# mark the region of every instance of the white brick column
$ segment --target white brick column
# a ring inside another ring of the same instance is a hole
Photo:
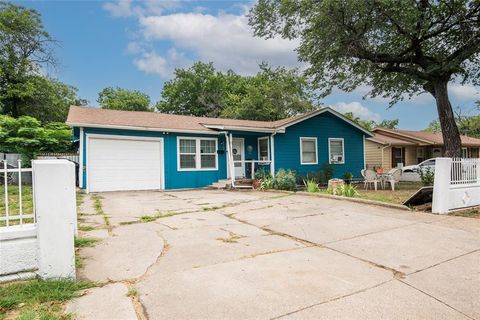
[[[53,278],[75,278],[75,266],[74,237],[76,218],[75,167],[72,162],[65,160],[33,160],[32,164],[33,168],[33,184],[35,207],[37,220],[37,242],[38,272],[40,277],[44,279]]]
[[[452,158],[436,158],[434,180],[434,184],[432,206],[432,213],[441,214],[447,214],[449,211],[450,200],[449,198],[450,194],[451,174],[451,168]]]

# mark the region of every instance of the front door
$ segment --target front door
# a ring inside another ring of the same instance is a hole
[[[244,160],[244,140],[239,138],[233,138],[232,141],[232,151],[234,163],[235,171],[235,178],[244,178],[245,176],[245,167],[244,162],[235,162]]]

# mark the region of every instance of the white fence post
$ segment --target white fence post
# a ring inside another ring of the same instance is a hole
[[[76,216],[75,171],[75,167],[72,162],[65,160],[34,160],[32,163],[33,171],[34,197],[37,220],[37,243],[38,273],[40,277],[44,279],[53,278],[75,278],[75,268],[74,235]]]
[[[450,192],[449,192],[451,181],[451,168],[452,158],[436,158],[434,178],[434,185],[432,205],[432,213],[441,214],[447,214],[449,211],[449,204],[450,200],[449,198]]]

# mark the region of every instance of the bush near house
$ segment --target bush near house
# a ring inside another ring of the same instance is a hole
[[[328,180],[332,179],[333,177],[334,170],[333,166],[326,162],[321,165],[321,169],[318,171],[314,171],[310,172],[305,176],[300,176],[302,175],[297,176],[297,184],[303,184],[303,181],[310,180],[316,181],[319,185],[324,185],[328,184]]]
[[[11,153],[19,153],[23,155],[28,159],[34,158],[37,153],[44,152],[69,152],[73,151],[72,136],[71,128],[64,123],[54,122],[49,123],[43,126],[39,120],[29,116],[23,116],[16,118],[4,115],[0,115],[0,152]]]

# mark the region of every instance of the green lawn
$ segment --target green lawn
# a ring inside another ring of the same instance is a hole
[[[363,189],[363,184],[357,186],[357,190],[359,194],[359,198],[384,202],[396,204],[401,204],[405,201],[419,189],[422,187],[422,183],[401,182],[395,186],[395,191],[392,191],[388,184],[384,190],[379,187],[377,191],[371,189],[367,190]]]
[[[64,314],[63,309],[63,303],[68,300],[77,297],[82,290],[93,286],[92,283],[84,281],[60,280],[51,280],[47,281],[39,280],[32,280],[30,281],[18,282],[0,285],[0,319],[20,319],[24,320],[29,319],[35,320],[40,319],[42,320],[71,319],[71,315]]]
[[[19,187],[17,186],[8,185],[8,200],[9,216],[20,215]],[[22,201],[23,215],[31,215],[33,212],[33,199],[32,186],[26,185],[22,187]],[[6,216],[5,195],[5,188],[2,184],[0,187],[0,216]],[[9,225],[15,225],[21,222],[18,220],[11,220]],[[29,223],[34,222],[32,218],[28,219],[24,219],[23,223]],[[6,221],[0,221],[0,227],[6,225]]]

